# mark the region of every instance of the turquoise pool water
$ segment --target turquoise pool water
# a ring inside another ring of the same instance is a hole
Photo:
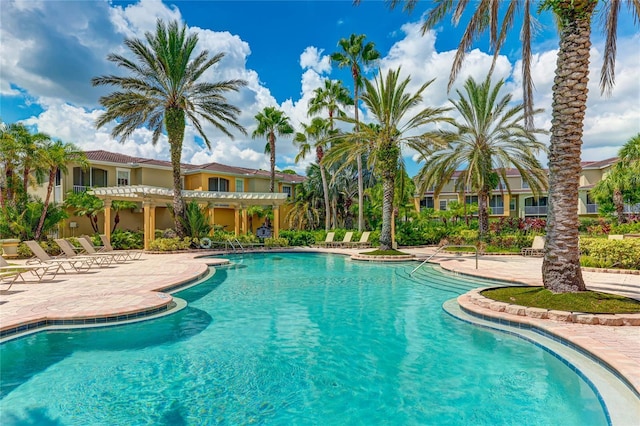
[[[515,337],[469,325],[444,313],[441,303],[485,282],[452,277],[426,266],[415,279],[408,276],[415,264],[388,265],[356,263],[340,256],[298,253],[276,253],[230,257],[237,266],[219,269],[209,280],[174,295],[189,301],[189,306],[176,314],[136,324],[98,329],[38,333],[1,345],[0,424],[64,425],[311,424],[474,425],[607,425],[603,409],[590,387],[566,365],[540,348]]]

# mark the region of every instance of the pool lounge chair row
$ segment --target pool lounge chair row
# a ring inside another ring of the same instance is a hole
[[[371,245],[368,240],[369,240],[370,232],[368,231],[363,232],[359,241],[350,241],[353,237],[353,231],[347,231],[342,241],[334,241],[335,236],[335,232],[328,232],[325,241],[317,243],[317,246],[322,247],[338,247],[349,248],[366,247],[370,247]]]
[[[50,264],[52,265],[11,265],[0,255],[0,282],[9,284],[9,287],[4,290],[9,290],[15,282],[19,279],[23,282],[27,282],[27,279],[39,282],[54,279],[60,269],[60,265]]]

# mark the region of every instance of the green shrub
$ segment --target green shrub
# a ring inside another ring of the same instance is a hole
[[[144,246],[144,235],[142,231],[130,231],[116,230],[111,234],[110,241],[113,248],[126,250],[131,249],[142,249]],[[103,245],[98,235],[93,237],[93,241],[95,245]]]
[[[265,247],[288,247],[289,245],[289,241],[285,238],[280,237],[278,238],[265,238],[264,243]]]
[[[186,237],[182,239],[178,237],[172,238],[159,238],[149,242],[149,249],[153,251],[173,251],[186,250],[190,248],[194,243],[197,244],[199,239],[194,239],[190,237]]]
[[[306,231],[285,230],[280,232],[280,237],[285,238],[289,241],[289,246],[308,246],[313,245],[316,241],[314,232]]]
[[[46,240],[38,243],[45,251],[45,252],[51,256],[57,256],[61,254],[60,247],[52,240]],[[20,243],[18,246],[18,258],[29,258],[35,256],[25,243]]]
[[[609,240],[594,238],[581,238],[580,243],[581,252],[586,262],[595,263],[600,267],[630,269],[640,269],[640,239]]]
[[[611,234],[631,234],[640,233],[640,221],[638,222],[621,224],[615,225],[611,227]]]

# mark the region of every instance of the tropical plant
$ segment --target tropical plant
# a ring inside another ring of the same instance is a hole
[[[48,141],[44,144],[43,151],[42,164],[48,171],[48,184],[42,212],[39,222],[34,235],[34,239],[39,240],[41,236],[44,227],[51,196],[55,183],[56,175],[59,173],[64,174],[68,173],[68,164],[74,163],[84,169],[88,167],[88,161],[84,152],[78,147],[71,143],[65,143],[59,140],[54,142]]]
[[[313,195],[308,190],[304,182],[298,189],[294,200],[289,203],[289,209],[285,217],[285,221],[289,229],[298,230],[313,230],[319,222],[320,214],[318,210],[315,206],[316,203]]]
[[[323,163],[324,151],[332,134],[330,121],[324,119],[315,117],[310,124],[301,123],[304,132],[297,132],[294,138],[294,143],[299,146],[299,152],[295,159],[296,163],[305,158],[312,148],[315,150],[316,160],[320,170],[323,190],[325,209],[325,230],[329,230],[330,226],[329,201],[329,190],[325,167]]]
[[[348,38],[342,38],[338,44],[342,50],[331,55],[332,61],[336,62],[340,68],[345,67],[350,68],[353,80],[354,100],[354,113],[355,133],[359,133],[359,91],[363,84],[362,71],[361,67],[369,65],[380,58],[380,53],[376,50],[373,42],[364,43],[366,35],[362,34],[360,35],[353,34]],[[361,156],[357,156],[356,160],[358,171],[358,202],[359,206],[363,206],[364,201],[364,190],[362,160]],[[362,231],[364,224],[364,212],[362,208],[358,209],[358,231]],[[359,143],[356,139],[355,143]]]
[[[267,137],[267,144],[265,148],[265,152],[270,154],[270,193],[275,192],[276,141],[276,136],[285,137],[294,133],[294,129],[290,123],[289,118],[281,111],[273,107],[265,107],[262,111],[258,113],[255,118],[259,124],[252,134],[252,138],[263,137]]]
[[[392,246],[391,222],[393,213],[395,182],[402,156],[403,145],[420,153],[425,152],[435,144],[442,144],[449,136],[446,132],[429,130],[424,130],[423,127],[452,121],[443,115],[450,108],[441,108],[421,107],[422,94],[433,81],[426,82],[413,94],[406,90],[411,78],[400,79],[401,69],[389,70],[385,76],[379,74],[374,81],[365,81],[365,91],[362,95],[362,100],[380,127],[360,126],[359,130],[346,136],[343,141],[334,145],[332,154],[338,157],[346,156],[348,158],[361,157],[364,152],[371,151],[369,159],[383,184],[382,228],[380,236],[380,250],[390,250]],[[371,141],[371,143],[359,143],[353,144],[353,141]],[[346,118],[342,120],[354,122]]]
[[[98,214],[104,210],[104,202],[96,196],[84,191],[78,192],[68,191],[65,197],[64,203],[67,208],[73,209],[73,214],[78,217],[85,216],[89,221],[94,233],[99,233]]]
[[[180,219],[187,235],[190,237],[199,239],[209,235],[213,228],[209,221],[207,207],[205,206],[201,207],[196,201],[192,201],[186,204],[185,212],[185,216]]]
[[[208,50],[204,50],[192,58],[198,42],[197,34],[186,35],[187,29],[174,20],[167,25],[158,19],[155,33],[145,33],[146,43],[139,39],[125,39],[124,44],[135,56],[137,63],[119,54],[109,54],[107,59],[128,71],[131,75],[123,77],[113,75],[97,77],[91,80],[94,86],[109,85],[123,89],[100,98],[100,102],[107,110],[97,118],[96,125],[98,129],[117,119],[112,132],[112,137],[119,137],[121,144],[125,142],[136,129],[146,124],[153,133],[151,142],[155,145],[165,129],[170,147],[173,178],[173,207],[175,214],[175,228],[179,236],[185,235],[182,223],[179,218],[184,217],[184,205],[180,169],[182,148],[187,118],[210,149],[211,144],[199,120],[203,119],[229,137],[234,138],[227,127],[232,127],[244,134],[246,130],[236,121],[240,110],[226,101],[225,93],[239,91],[247,82],[239,79],[213,82],[200,81],[203,74],[223,58],[225,53],[219,53],[210,58]]]
[[[601,93],[610,93],[615,82],[616,30],[622,2],[602,0],[543,0],[538,12],[552,10],[559,28],[559,46],[553,90],[552,121],[549,156],[548,224],[542,272],[544,287],[554,292],[570,292],[586,290],[580,267],[579,234],[578,229],[579,224],[577,208],[582,138],[587,99],[592,20],[598,15],[604,23],[603,27],[606,37],[600,80]],[[488,31],[495,62],[515,22],[521,22],[523,102],[528,127],[533,125],[533,85],[531,71],[532,50],[531,45],[536,23],[530,14],[534,3],[528,0],[512,0],[502,9],[502,2],[490,0],[481,0],[477,2],[440,1],[427,14],[422,28],[424,32],[435,27],[451,11],[456,25],[463,16],[471,16],[455,57],[449,83],[450,87],[462,65],[465,55],[481,34]],[[640,1],[627,1],[627,5],[636,25],[640,22]],[[403,2],[407,10],[415,8],[417,0],[391,0],[391,8]],[[465,14],[465,10],[472,3],[476,10],[471,14]],[[522,21],[515,20],[517,13],[522,13]]]
[[[539,196],[543,190],[547,190],[547,178],[546,173],[536,155],[546,151],[545,145],[536,139],[536,135],[547,133],[543,130],[526,128],[524,121],[524,104],[512,105],[512,96],[508,94],[499,98],[499,93],[504,84],[502,79],[492,86],[489,75],[480,85],[472,78],[466,80],[463,93],[457,90],[458,100],[450,100],[462,118],[452,123],[456,129],[454,140],[448,145],[435,147],[426,153],[425,163],[416,177],[421,193],[433,186],[436,197],[457,172],[456,188],[459,192],[474,191],[478,197],[478,212],[480,239],[488,232],[488,203],[491,193],[502,183],[506,186],[506,190],[511,193],[507,176],[508,168],[515,167],[530,187],[535,196]],[[534,115],[543,111],[537,109]]]

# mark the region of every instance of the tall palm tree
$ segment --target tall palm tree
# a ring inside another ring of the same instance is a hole
[[[386,76],[378,75],[373,82],[366,80],[362,99],[379,126],[360,126],[359,131],[352,133],[342,142],[335,145],[332,155],[339,156],[345,155],[349,158],[360,156],[369,150],[376,172],[380,176],[383,187],[382,227],[380,239],[380,250],[388,250],[392,248],[391,226],[395,186],[395,180],[402,157],[402,148],[405,146],[421,153],[426,152],[433,144],[441,144],[450,135],[441,131],[424,130],[422,126],[429,126],[452,121],[444,115],[450,108],[421,108],[422,94],[433,81],[426,82],[413,94],[407,91],[407,87],[410,82],[410,77],[400,80],[401,69],[387,71]],[[371,143],[361,143],[349,146],[354,141],[371,141]],[[353,146],[359,147],[354,151]]]
[[[173,198],[174,224],[178,235],[185,236],[181,219],[184,215],[185,208],[182,193],[180,166],[185,127],[187,118],[210,149],[211,145],[199,120],[204,120],[229,137],[234,138],[227,127],[232,127],[246,135],[245,129],[236,121],[240,110],[226,101],[225,93],[239,90],[247,82],[239,79],[213,82],[201,81],[202,75],[224,57],[224,53],[219,53],[210,58],[208,51],[204,50],[193,57],[198,41],[197,34],[187,35],[186,26],[181,26],[174,20],[167,25],[158,19],[155,33],[147,32],[145,36],[146,42],[139,39],[125,39],[124,44],[134,55],[136,62],[118,54],[109,54],[107,59],[128,71],[130,76],[121,77],[113,75],[97,77],[91,80],[94,86],[106,85],[117,86],[122,90],[100,98],[100,102],[107,110],[97,118],[96,126],[100,128],[115,120],[119,120],[112,132],[112,137],[119,137],[122,144],[138,128],[146,124],[153,131],[152,144],[156,144],[165,129],[170,144],[174,194]]]
[[[316,115],[326,110],[328,114],[331,130],[334,130],[334,116],[344,116],[345,114],[341,107],[354,105],[354,101],[349,94],[348,90],[343,86],[341,81],[337,80],[324,79],[324,86],[315,89],[313,98],[310,99],[308,109],[308,116]]]
[[[490,75],[479,85],[473,78],[466,79],[463,93],[456,89],[459,99],[450,101],[460,114],[461,119],[452,123],[457,131],[452,142],[445,147],[436,147],[427,153],[426,162],[416,177],[421,192],[433,186],[437,195],[458,169],[462,170],[456,182],[460,192],[470,189],[477,193],[479,210],[478,215],[480,237],[484,236],[488,230],[488,200],[492,190],[502,181],[507,187],[507,191],[511,191],[508,185],[507,169],[514,166],[529,184],[534,194],[538,197],[542,191],[547,189],[547,176],[536,155],[547,150],[545,145],[536,139],[536,135],[548,133],[541,129],[528,129],[525,125],[523,103],[511,107],[512,98],[511,94],[498,98],[499,93],[504,84],[503,80],[498,81],[492,88]],[[543,111],[537,109],[534,115]]]
[[[349,38],[342,38],[338,44],[342,50],[331,55],[332,61],[337,62],[339,67],[349,67],[352,75],[354,87],[354,103],[355,133],[359,133],[359,90],[362,86],[363,82],[361,66],[366,66],[380,58],[380,53],[376,50],[373,42],[364,43],[366,35],[362,34],[360,35],[352,34]],[[358,170],[358,201],[359,205],[358,222],[358,230],[362,232],[364,224],[363,207],[364,193],[362,163],[362,159],[359,155],[356,159]]]
[[[55,184],[57,172],[65,174],[69,172],[67,166],[70,163],[78,164],[81,168],[86,168],[89,164],[85,154],[79,147],[71,143],[65,143],[59,140],[54,142],[50,141],[45,143],[43,154],[43,162],[48,169],[49,179],[42,212],[34,237],[37,241],[40,239],[48,209],[50,202],[50,198]]]
[[[270,154],[270,169],[271,173],[270,184],[270,193],[275,192],[275,173],[276,151],[276,136],[285,137],[294,133],[294,129],[290,123],[289,119],[283,112],[273,107],[266,107],[254,117],[259,124],[252,134],[252,138],[263,137],[267,137],[267,146],[265,150]]]
[[[332,133],[330,121],[317,117],[312,119],[310,124],[301,123],[304,132],[297,132],[294,138],[294,143],[299,146],[299,152],[295,159],[296,163],[305,158],[308,153],[314,148],[316,155],[316,162],[319,167],[321,175],[325,207],[326,211],[325,218],[325,230],[330,230],[329,197],[329,190],[325,167],[323,163],[324,150]]]
[[[571,292],[586,290],[580,266],[577,201],[579,184],[582,136],[588,91],[589,56],[591,44],[591,25],[597,13],[601,17],[606,38],[600,81],[601,92],[610,93],[615,81],[616,31],[622,0],[543,0],[539,11],[550,10],[554,13],[560,31],[558,56],[553,89],[552,118],[549,158],[549,191],[546,244],[542,270],[544,287],[554,292]],[[495,61],[499,54],[516,19],[516,15],[522,11],[522,25],[521,32],[522,50],[523,96],[528,125],[532,127],[533,97],[533,86],[531,74],[531,43],[535,25],[530,12],[534,2],[527,0],[510,0],[505,4],[492,0],[480,0],[476,2],[440,0],[428,13],[422,28],[424,32],[434,27],[451,11],[456,25],[465,14],[466,7],[472,3],[475,8],[457,51],[450,78],[450,86],[461,67],[466,53],[481,34],[488,30]],[[640,23],[640,1],[635,0],[626,2],[636,24]],[[418,0],[391,0],[391,8],[403,2],[406,9],[412,9]]]

